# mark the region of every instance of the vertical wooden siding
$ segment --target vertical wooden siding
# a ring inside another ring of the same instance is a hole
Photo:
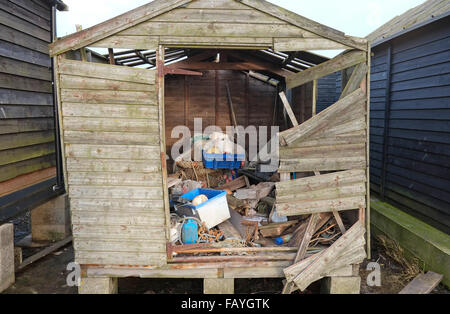
[[[45,1],[1,0],[0,5],[0,182],[12,179],[22,175],[53,167],[56,161],[55,157],[53,107],[51,64],[47,46],[51,40],[51,11],[49,6]]]
[[[68,186],[72,215],[75,255],[76,261],[81,264],[90,264],[163,265],[166,261],[165,247],[166,239],[165,216],[162,184],[159,115],[155,83],[155,71],[60,59],[58,67],[60,91],[62,108],[65,151]]]
[[[372,67],[371,158],[371,178],[372,188],[380,193],[384,168],[381,163],[384,153],[387,160],[385,171],[385,195],[390,200],[445,231],[450,232],[450,60],[450,17],[446,18],[394,39],[387,43],[374,48],[375,55]],[[391,90],[389,97],[391,109],[388,115],[388,129],[385,129],[386,91],[388,83]],[[392,52],[391,76],[388,78],[387,47],[390,43]],[[387,151],[384,151],[383,133],[387,132]]]

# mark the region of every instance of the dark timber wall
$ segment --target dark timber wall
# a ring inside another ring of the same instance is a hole
[[[250,126],[267,126],[270,137],[270,128],[272,124],[275,101],[277,96],[276,87],[256,79],[237,71],[219,70],[215,71],[201,71],[204,76],[186,76],[178,75],[165,77],[165,103],[166,151],[170,154],[173,144],[180,139],[171,137],[171,132],[174,127],[183,125],[189,127],[192,135],[194,134],[194,118],[202,118],[204,129],[209,126],[218,126],[225,132],[227,126],[232,126],[230,110],[226,89],[226,83],[229,87],[238,125],[245,127]],[[279,106],[283,106],[280,101]]]
[[[48,45],[51,41],[52,17],[51,7],[43,0],[0,0],[0,221],[13,213],[5,208],[14,208],[14,202],[27,198],[27,204],[16,207],[30,207],[51,197],[53,193],[52,188],[55,183],[56,170],[54,120],[54,112],[52,88],[51,60],[48,54]]]
[[[448,233],[450,229],[450,18],[446,17],[373,48],[374,56],[372,61],[371,90],[371,185],[373,190],[405,210]]]

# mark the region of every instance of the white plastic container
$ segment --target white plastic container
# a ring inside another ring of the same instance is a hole
[[[200,195],[206,195],[209,200],[197,206],[191,205],[186,205],[192,209],[195,216],[205,223],[206,227],[210,229],[231,218],[227,201],[226,195],[227,195],[226,191],[215,190],[207,189],[197,189],[192,191],[181,196],[181,198],[186,200],[191,201],[196,197]]]

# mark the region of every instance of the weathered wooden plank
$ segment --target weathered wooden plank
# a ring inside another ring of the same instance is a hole
[[[126,186],[128,187],[116,186],[80,186],[71,185],[69,188],[70,198],[78,198],[101,199],[107,198],[116,199],[138,199],[157,200],[162,198],[162,188],[148,187],[134,187]]]
[[[281,160],[286,160],[298,158],[312,158],[323,157],[325,156],[329,158],[346,157],[350,157],[356,155],[360,155],[365,153],[366,146],[362,139],[361,143],[355,144],[326,145],[321,145],[320,141],[316,141],[318,142],[316,147],[297,147],[291,146],[285,147],[281,147],[279,153]]]
[[[54,113],[54,108],[51,106],[31,106],[9,105],[1,105],[0,110],[0,119],[11,119],[34,118],[38,118],[53,117]]]
[[[296,74],[292,74],[291,76],[286,79],[287,88],[290,89],[300,86],[312,81],[339,71],[343,70],[347,68],[366,61],[367,56],[365,52],[361,51],[352,51],[342,54],[330,60]]]
[[[166,37],[160,37],[160,44],[171,46],[190,47],[199,47],[208,46],[217,47],[217,46],[224,47],[241,47],[245,48],[252,47],[256,47],[271,48],[273,45],[272,38],[267,38],[235,37],[181,37],[170,36]]]
[[[365,196],[355,196],[357,197],[340,198],[329,200],[307,201],[298,202],[292,203],[282,203],[276,205],[278,214],[284,216],[293,216],[324,212],[341,211],[361,208],[365,208],[366,204]]]
[[[76,242],[77,237],[89,238],[95,240],[109,239],[124,240],[147,240],[151,239],[156,242],[165,241],[164,226],[150,228],[147,226],[119,226],[97,225],[77,225],[73,224],[73,235]],[[114,264],[118,263],[111,263]]]
[[[169,0],[162,2],[152,2],[123,14],[115,18],[94,26],[72,35],[70,35],[53,43],[50,48],[51,55],[60,54],[69,50],[75,50],[95,42],[150,19],[172,9],[190,2],[192,0]]]
[[[56,158],[54,154],[48,155],[16,163],[3,166],[0,166],[0,182],[1,182],[17,177],[21,175],[48,168],[55,166],[56,162]]]
[[[0,151],[0,166],[15,163],[26,160],[40,157],[53,154],[55,151],[55,146],[53,142],[49,142],[51,143],[46,143],[29,146]]]
[[[357,145],[366,142],[367,137],[364,131],[364,134],[357,135],[335,136],[320,137],[316,139],[306,140],[295,142],[293,149],[300,148],[312,148],[320,146],[325,146],[348,145]],[[289,151],[289,146],[287,147],[280,147],[280,151]]]
[[[0,125],[0,134],[10,134],[17,133],[38,131],[53,130],[54,128],[54,118],[35,118],[33,119],[3,119]]]
[[[0,89],[0,105],[13,105],[17,104],[22,105],[32,105],[53,106],[53,98],[51,94],[45,93],[34,92],[4,89]]]
[[[136,240],[130,241],[108,240],[102,240],[98,241],[87,238],[78,237],[74,242],[74,249],[78,251],[88,251],[113,252],[111,251],[120,252],[126,252],[133,251],[147,253],[165,253],[166,247],[165,243],[157,242],[150,240]]]
[[[234,268],[230,268],[226,267],[228,268],[224,268],[224,278],[235,278],[233,279],[240,278],[280,278],[284,277],[283,271],[282,267],[256,267]]]
[[[330,262],[334,261],[347,249],[352,246],[354,241],[362,236],[365,231],[360,221],[358,222],[327,249],[320,253],[314,258],[312,258],[308,261],[303,261],[297,264],[292,265],[284,270],[287,280],[290,281],[294,275],[295,277],[293,280],[298,287],[303,291],[309,284],[325,275],[325,270],[330,267]]]
[[[3,150],[20,147],[45,143],[54,141],[54,130],[49,131],[29,132],[4,135],[0,135],[0,150]]]
[[[56,167],[49,168],[22,175],[12,179],[0,183],[0,197],[6,195],[13,193],[25,188],[52,178],[56,177]]]
[[[202,0],[200,1],[194,1],[189,3],[184,7],[191,9],[235,9],[237,10],[248,9],[248,7],[235,1],[223,0]]]
[[[309,31],[320,36],[340,43],[352,47],[362,50],[367,50],[367,40],[363,39],[346,36],[344,33],[323,25],[311,20],[266,1],[262,0],[237,0],[237,1],[256,9],[271,15],[279,19]]]
[[[294,127],[299,125],[294,113],[284,92],[280,92],[279,95],[281,99],[285,109],[287,112]]]
[[[366,190],[365,181],[360,181],[360,182],[352,184],[331,188],[325,189],[321,189],[310,191],[302,191],[300,190],[295,194],[279,196],[277,194],[277,205],[283,203],[289,202],[306,201],[320,200],[333,199],[348,197],[365,195]]]
[[[97,42],[90,45],[91,47],[106,48],[131,49],[135,49],[156,50],[159,44],[159,37],[155,36],[139,36],[115,35],[110,37],[109,37]],[[150,33],[148,35],[154,35],[156,34]]]
[[[27,21],[17,17],[5,11],[0,10],[0,23],[7,26],[25,33],[49,43],[51,39],[51,35],[49,31],[36,26],[33,24]]]
[[[75,261],[80,264],[101,265],[143,265],[160,266],[165,264],[167,258],[165,253],[149,253],[127,252],[102,252],[80,251],[75,251]]]
[[[60,87],[63,89],[69,89],[92,90],[100,90],[123,91],[134,91],[151,92],[155,91],[154,85],[136,83],[134,82],[114,81],[110,79],[109,80],[93,78],[77,76],[67,75],[60,75]]]
[[[99,159],[77,158],[67,158],[67,169],[70,171],[79,171],[102,172],[133,172],[154,173],[160,171],[161,168],[159,163],[155,160],[150,163],[148,161],[136,160],[119,160]]]
[[[145,173],[121,173],[117,172],[113,173],[107,172],[80,172],[70,171],[68,174],[68,180],[69,184],[74,185],[88,185],[92,186],[96,185],[105,186],[130,186],[153,187],[159,187],[162,185],[161,178],[159,178],[153,174]]]
[[[61,89],[61,100],[64,102],[72,102],[98,104],[108,103],[113,104],[127,104],[156,105],[155,92],[119,91],[97,90],[77,90]]]
[[[52,93],[52,86],[51,82],[44,81],[35,79],[18,76],[16,75],[0,73],[0,88],[20,90],[40,92],[47,93]]]
[[[172,37],[190,37],[194,36],[201,37],[236,37],[263,38],[276,37],[280,38],[284,37],[297,38],[314,38],[316,35],[288,24],[272,24],[226,23],[228,22],[219,23],[203,21],[199,23],[186,23],[182,21],[176,23],[166,22],[156,22],[152,20],[123,31],[118,35],[123,36],[142,36],[157,35],[163,37],[167,36]]]
[[[110,226],[119,226],[123,225],[128,226],[146,226],[150,228],[153,227],[163,226],[165,221],[163,215],[155,215],[150,213],[142,212],[135,212],[131,213],[129,212],[123,213],[119,212],[115,213],[109,212],[89,211],[72,211],[72,216],[71,217],[73,224],[78,225],[97,225],[102,224]]]
[[[362,170],[356,169],[358,170],[351,170],[319,175],[320,176],[314,176],[302,178],[294,180],[287,181],[283,181],[276,183],[277,196],[288,195],[292,193],[292,190],[298,191],[302,190],[306,190],[308,191],[326,188],[335,187],[345,184],[349,184],[362,181],[366,182],[366,175],[365,170],[361,169]]]
[[[68,144],[66,147],[66,157],[75,158],[109,159],[117,159],[140,160],[160,160],[160,155],[159,146],[115,145],[99,145],[77,144]]]
[[[157,201],[141,200],[117,199],[71,199],[71,209],[79,212],[86,211],[90,212],[93,211],[116,212],[122,213],[129,212],[129,213],[136,212],[145,212],[152,215],[156,214],[160,214],[164,209],[162,200]]]
[[[366,96],[364,92],[360,89],[357,90],[346,97],[340,100],[333,105],[328,108],[312,118],[300,125],[280,133],[280,137],[282,137],[285,143],[289,145],[296,141],[306,137],[311,134],[321,129],[328,128],[332,125],[334,119],[340,114],[346,110],[351,110],[354,105],[364,101],[365,101]],[[309,137],[308,140],[312,140]]]
[[[162,22],[174,22],[179,21],[195,23],[204,22],[211,22],[218,23],[222,22],[229,23],[240,23],[263,24],[286,24],[286,22],[271,16],[260,11],[249,8],[245,10],[239,10],[231,9],[233,10],[222,9],[218,10],[214,9],[198,9],[178,8],[154,18],[153,21]]]
[[[44,54],[48,56],[48,43],[39,39],[11,28],[4,25],[0,24],[0,39],[8,42],[12,44],[18,45],[40,53]]]
[[[71,103],[63,103],[63,115],[66,117],[77,117],[120,118],[124,118],[145,119],[142,121],[148,121],[149,125],[158,120],[158,115],[159,111],[157,106],[131,105],[105,104],[91,104]]]
[[[347,49],[351,47],[323,38],[274,38],[274,49],[277,51],[285,51],[283,52],[292,51],[322,50]]]
[[[59,73],[63,74],[86,77],[103,79],[107,80],[139,83],[146,84],[155,84],[155,70],[149,70],[104,64],[90,63],[65,59],[59,63]]]
[[[45,67],[51,67],[51,61],[49,57],[43,53],[32,50],[4,41],[0,41],[0,56],[2,56],[18,60],[23,61]]]
[[[64,117],[63,122],[65,131],[84,131],[123,132],[146,133],[159,134],[159,126],[157,122],[153,122],[146,119],[130,119],[108,118]]]
[[[51,20],[51,11],[31,1],[27,0],[8,0],[11,2],[25,9],[30,11],[35,14],[47,20]]]
[[[294,279],[296,285],[302,292],[313,282],[325,277],[327,272],[326,267],[330,260],[334,257],[333,251],[337,251],[336,246],[332,249],[326,250],[324,254],[319,257],[314,261],[302,272]],[[362,261],[366,256],[365,252],[363,248],[359,248],[356,254],[354,254],[349,262],[356,261]]]
[[[46,67],[39,66],[21,61],[16,60],[8,58],[0,57],[0,72],[18,75],[23,77],[27,77],[46,81],[51,82],[52,78],[50,69]]]
[[[64,131],[64,135],[65,143],[70,144],[82,144],[87,143],[91,144],[114,145],[118,144],[129,145],[155,145],[159,144],[159,134],[142,133],[120,132],[87,131]]]
[[[8,1],[4,1],[0,3],[0,9],[9,13],[19,18],[34,24],[37,26],[50,32],[51,28],[50,21],[41,17],[40,16],[33,13],[32,12],[14,4]]]
[[[317,171],[332,171],[364,168],[366,165],[366,158],[365,154],[359,156],[353,157],[346,157],[334,158],[330,159],[324,155],[322,158],[317,158],[286,160],[282,160],[280,163],[279,171],[284,172],[294,172]]]
[[[425,274],[420,274],[415,278],[404,288],[398,294],[428,294],[433,291],[442,280],[444,275],[438,274],[430,271]]]
[[[345,97],[359,88],[368,71],[368,66],[365,62],[358,65],[357,65],[352,74],[341,95],[340,98],[341,99]]]

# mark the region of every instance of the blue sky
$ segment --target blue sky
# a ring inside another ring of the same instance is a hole
[[[364,37],[394,17],[424,2],[424,0],[320,0],[313,1],[308,0],[269,0],[273,3],[316,21],[344,32],[349,35],[361,37]],[[63,0],[69,7],[69,12],[58,12],[58,36],[61,37],[75,32],[75,24],[81,24],[84,29],[116,16],[120,14],[140,6],[149,2],[148,0]]]

